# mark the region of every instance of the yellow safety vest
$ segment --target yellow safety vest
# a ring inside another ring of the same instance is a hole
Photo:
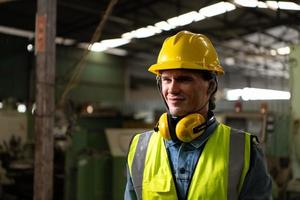
[[[187,199],[193,200],[197,199],[206,200],[230,200],[237,199],[242,187],[244,179],[249,168],[250,158],[250,134],[238,131],[220,123],[209,138],[201,154],[197,164],[188,190]],[[133,139],[128,154],[128,163],[129,171],[138,199],[148,200],[159,199],[178,199],[170,165],[167,153],[163,139],[159,132],[152,132],[154,131],[136,135]]]

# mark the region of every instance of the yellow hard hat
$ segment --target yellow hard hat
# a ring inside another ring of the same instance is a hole
[[[160,76],[160,71],[164,70],[175,69],[187,69],[204,70],[211,71],[219,75],[223,75],[224,71],[219,61],[216,51],[211,42],[207,37],[201,34],[197,34],[186,31],[182,31],[177,33],[177,34],[166,39],[163,44],[161,49],[156,63],[149,67],[148,71]]]

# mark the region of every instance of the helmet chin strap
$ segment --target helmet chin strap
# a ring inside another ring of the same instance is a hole
[[[169,113],[169,108],[167,103],[164,97],[163,98],[162,90],[161,81],[161,77],[160,76],[156,76],[156,82],[157,88],[162,99],[164,103],[164,105],[168,113]]]

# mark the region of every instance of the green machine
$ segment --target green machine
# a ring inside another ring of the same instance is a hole
[[[122,123],[121,117],[112,116],[114,117],[85,117],[78,120],[79,127],[75,128],[69,139],[70,143],[69,147],[66,153],[65,170],[65,200],[88,200],[111,199],[123,199],[123,195],[126,182],[126,156],[114,157],[109,146],[105,129],[111,127],[121,127]]]

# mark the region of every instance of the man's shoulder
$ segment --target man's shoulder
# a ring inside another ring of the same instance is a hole
[[[256,145],[256,146],[260,144],[258,136],[256,135],[241,129],[238,129],[234,127],[231,127],[227,125],[220,123],[223,127],[224,128],[229,130],[234,133],[240,134],[244,134],[250,137],[250,141],[252,145]]]
[[[146,131],[138,132],[133,135],[131,139],[132,140],[133,140],[137,139],[151,136],[154,132],[153,130],[148,130]]]

